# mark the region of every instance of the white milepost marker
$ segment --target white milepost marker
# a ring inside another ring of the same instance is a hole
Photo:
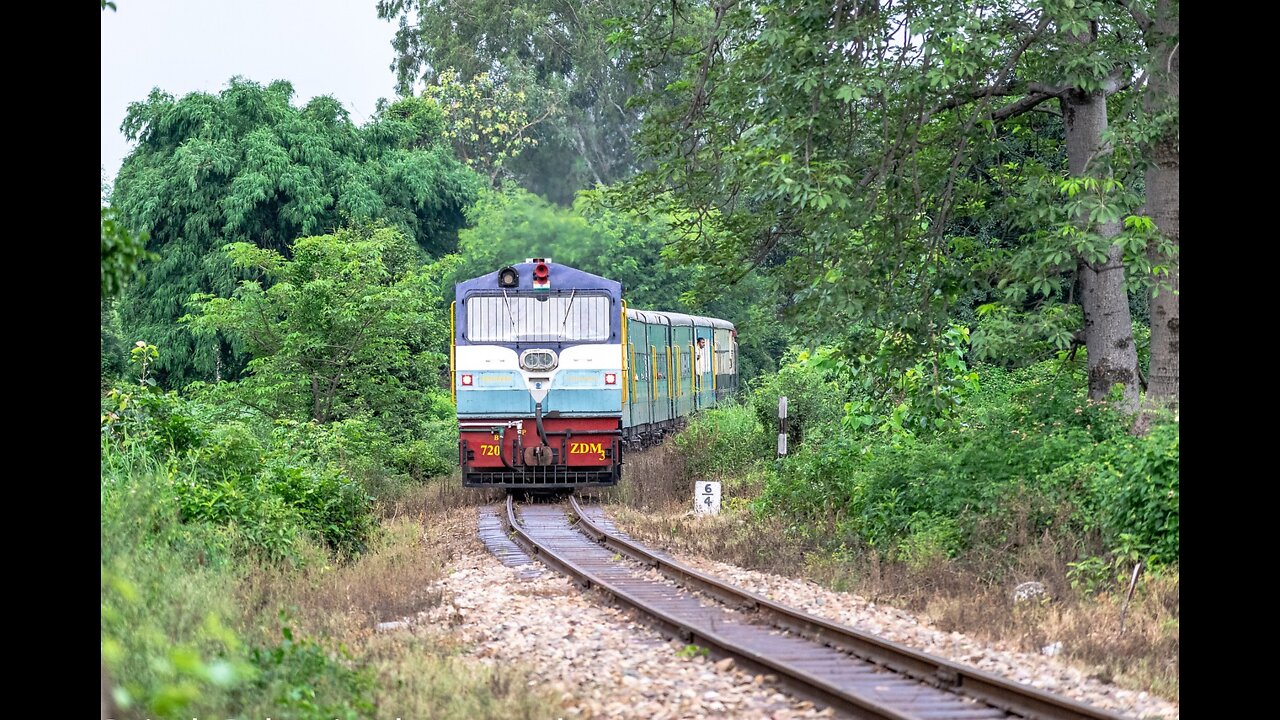
[[[694,488],[694,502],[695,514],[719,515],[721,499],[721,483],[717,481],[697,481]]]
[[[779,457],[787,455],[787,434],[786,429],[787,407],[787,400],[786,396],[780,396],[778,407],[779,427],[777,453]]]

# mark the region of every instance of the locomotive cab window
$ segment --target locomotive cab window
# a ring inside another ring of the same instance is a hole
[[[501,295],[474,295],[467,299],[466,323],[466,339],[474,343],[496,342],[513,343],[534,342],[603,342],[610,339],[612,299],[606,294],[576,293],[553,295],[509,292]]]

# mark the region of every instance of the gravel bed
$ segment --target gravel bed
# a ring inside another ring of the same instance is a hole
[[[854,594],[828,590],[812,582],[744,569],[736,566],[691,556],[665,549],[679,562],[769,599],[895,642],[1025,684],[1132,717],[1172,720],[1179,718],[1179,705],[1149,693],[1120,688],[1089,676],[1088,672],[1051,657],[1001,648],[956,632],[944,632],[906,611],[876,604]]]
[[[532,672],[530,684],[550,690],[558,701],[562,718],[639,718],[663,720],[709,718],[775,719],[830,717],[832,713],[779,691],[763,676],[742,672],[729,659],[718,663],[687,651],[681,642],[669,641],[625,612],[602,604],[594,595],[586,594],[555,572],[533,579],[521,579],[518,568],[505,567],[484,549],[476,536],[476,511],[450,518],[445,536],[456,550],[451,574],[434,584],[444,595],[441,604],[386,631],[443,634],[463,648],[463,654],[490,665],[521,665]]]

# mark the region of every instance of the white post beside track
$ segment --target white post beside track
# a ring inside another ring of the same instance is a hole
[[[780,396],[778,407],[779,426],[777,452],[778,457],[782,457],[787,455],[787,434],[786,430],[787,406],[787,400],[786,396]]]

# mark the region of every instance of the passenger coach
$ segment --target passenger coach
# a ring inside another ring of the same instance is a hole
[[[620,283],[544,259],[532,259],[456,285],[452,317],[451,373],[460,431],[460,460],[465,486],[546,489],[615,485],[620,478],[624,444],[634,447],[657,439],[700,408],[712,406],[738,388],[736,329],[727,321],[673,313],[627,310]]]

